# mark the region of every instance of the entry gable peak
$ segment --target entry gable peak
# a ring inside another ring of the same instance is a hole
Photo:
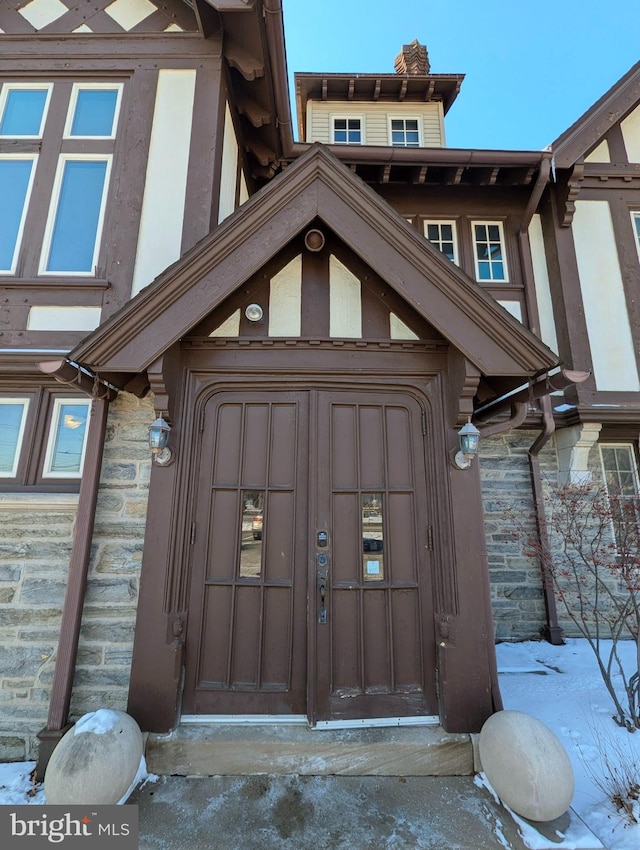
[[[322,221],[416,311],[485,375],[529,376],[557,365],[557,358],[474,281],[444,257],[382,199],[320,145],[316,144],[153,282],[76,347],[68,358],[97,372],[140,373],[191,330],[313,222]]]

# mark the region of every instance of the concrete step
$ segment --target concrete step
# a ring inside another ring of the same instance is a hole
[[[168,735],[150,734],[146,742],[146,762],[150,772],[162,775],[203,776],[236,776],[261,774],[322,776],[335,775],[368,776],[465,776],[474,773],[474,747],[471,734],[448,734],[439,726],[420,726],[385,728],[329,729],[316,730],[303,725],[272,724],[238,725],[189,723],[182,725]]]

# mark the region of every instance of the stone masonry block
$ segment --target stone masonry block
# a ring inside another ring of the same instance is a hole
[[[66,588],[66,583],[62,581],[35,579],[25,579],[22,584],[20,595],[20,603],[23,605],[41,605],[61,609],[64,599]]]
[[[27,746],[25,738],[14,736],[0,734],[0,762],[17,762],[25,760],[27,752]]]

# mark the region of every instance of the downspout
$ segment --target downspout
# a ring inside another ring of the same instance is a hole
[[[36,771],[38,779],[42,779],[53,750],[69,727],[68,720],[87,579],[106,429],[109,402],[116,396],[117,392],[94,377],[88,429],[87,444],[80,488],[67,581],[67,587],[62,613],[59,639],[46,726],[37,735],[40,742]],[[67,361],[39,364],[41,371],[55,377],[60,382],[86,389],[87,374]]]
[[[528,451],[531,478],[533,493],[537,531],[542,553],[541,561],[542,583],[547,622],[543,632],[545,639],[553,645],[560,645],[564,644],[562,629],[558,626],[556,602],[552,583],[547,578],[544,566],[546,557],[550,551],[546,515],[539,460],[539,453],[549,440],[555,431],[555,424],[550,396],[546,395],[539,400],[543,415],[543,429]]]

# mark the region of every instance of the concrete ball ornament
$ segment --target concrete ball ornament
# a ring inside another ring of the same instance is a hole
[[[572,766],[564,747],[555,735],[539,720],[523,712],[506,709],[493,715],[485,722],[479,737],[479,748],[483,771],[498,797],[517,814],[533,821],[550,821],[562,815],[570,806],[574,791],[574,778]]]

